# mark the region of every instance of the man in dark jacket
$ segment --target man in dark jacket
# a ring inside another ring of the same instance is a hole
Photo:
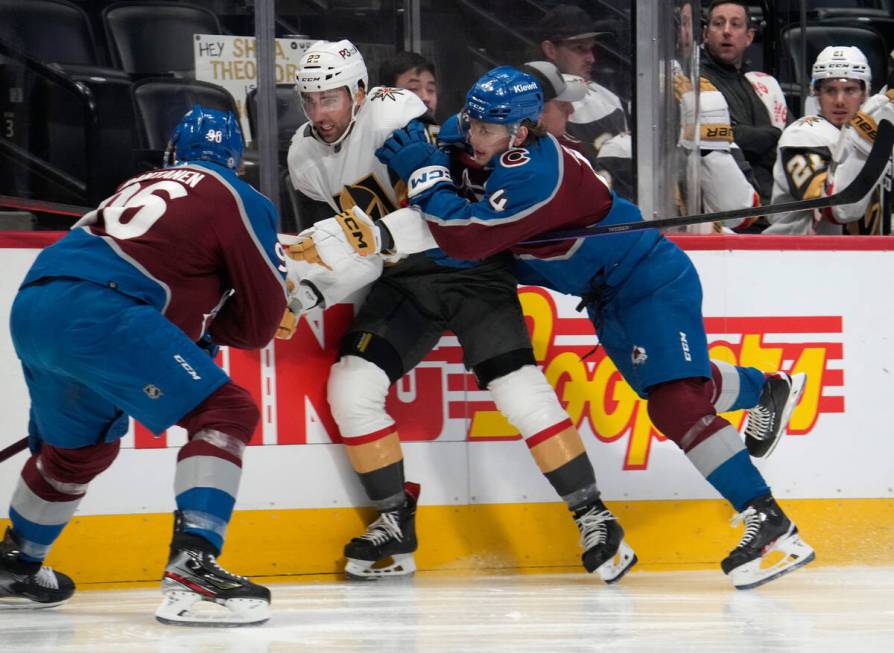
[[[777,81],[768,74],[748,71],[744,58],[745,51],[753,41],[754,31],[745,1],[737,0],[714,0],[709,6],[704,36],[700,75],[711,82],[723,95],[727,101],[736,144],[740,147],[752,168],[762,203],[769,203],[773,184],[772,169],[775,161],[777,141],[789,120],[784,97]]]

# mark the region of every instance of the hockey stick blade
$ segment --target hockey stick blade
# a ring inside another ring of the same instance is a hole
[[[28,438],[26,437],[18,441],[1,450],[0,451],[0,463],[10,458],[16,454],[28,448]]]
[[[873,189],[886,168],[894,148],[894,124],[883,119],[879,124],[876,138],[861,171],[847,187],[830,196],[778,204],[712,213],[700,214],[610,225],[593,225],[589,227],[549,232],[523,242],[522,244],[535,244],[654,228],[677,227],[703,223],[814,209],[854,203],[860,200]]]

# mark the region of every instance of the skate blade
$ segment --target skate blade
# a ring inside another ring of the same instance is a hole
[[[411,576],[417,571],[413,554],[396,554],[391,557],[392,563],[383,566],[375,567],[376,561],[369,561],[350,558],[346,558],[345,575],[350,580],[373,581],[394,578]]]
[[[193,592],[185,591],[169,591],[164,593],[162,604],[155,613],[156,619],[163,624],[182,626],[223,627],[236,627],[258,625],[267,621],[270,617],[269,603],[260,599],[244,599],[237,598],[219,601],[210,601]]]
[[[37,602],[24,597],[16,597],[10,596],[8,597],[0,597],[0,611],[13,610],[40,610],[59,606],[67,600],[51,602]]]
[[[815,551],[809,545],[802,541],[796,531],[780,539],[760,558],[749,562],[731,571],[729,575],[735,588],[741,590],[752,589],[777,579],[810,563],[815,559]]]
[[[622,540],[615,555],[597,568],[596,571],[603,581],[609,584],[616,583],[638,562],[638,558],[632,548],[623,540]]]

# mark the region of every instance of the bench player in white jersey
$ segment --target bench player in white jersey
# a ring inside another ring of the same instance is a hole
[[[828,46],[818,56],[812,68],[811,91],[818,99],[820,109],[819,115],[805,116],[786,128],[778,142],[778,154],[773,170],[774,181],[772,203],[780,203],[816,198],[824,195],[834,149],[841,135],[840,130],[856,116],[868,93],[872,75],[866,57],[858,48],[851,46]],[[764,232],[770,234],[842,234],[842,223],[863,218],[862,214],[850,217],[841,212],[835,213],[829,209],[792,212],[767,216],[771,224]]]
[[[894,122],[894,92],[891,81],[894,76],[894,50],[888,62],[889,72],[888,83],[876,94],[868,98],[848,124],[841,129],[839,139],[833,150],[833,161],[827,180],[825,192],[830,195],[848,186],[861,172],[875,141],[879,122],[883,120]],[[882,177],[882,182],[859,202],[827,208],[833,219],[846,224],[848,232],[863,234],[890,234],[890,221],[893,214],[891,188],[891,166]]]
[[[481,387],[489,389],[499,410],[520,431],[541,471],[573,512],[583,547],[582,562],[589,572],[597,571],[606,582],[615,582],[637,561],[631,548],[624,543],[622,528],[600,499],[594,472],[580,437],[534,359],[508,257],[501,255],[474,262],[456,261],[436,248],[410,256],[384,268],[341,344],[340,358],[331,370],[327,397],[352,465],[379,516],[362,536],[352,539],[345,547],[347,577],[368,580],[414,573],[415,512],[420,486],[404,480],[403,459],[397,426],[384,408],[389,386],[414,367],[435,347],[445,329],[454,332],[463,348],[464,364],[473,370]],[[363,212],[348,213],[356,205],[373,219],[396,220],[414,209],[397,210],[405,196],[405,185],[375,158],[375,151],[393,131],[427,112],[424,103],[409,90],[380,87],[367,90],[367,72],[361,55],[349,41],[315,43],[301,59],[296,75],[298,91],[309,122],[297,130],[287,158],[294,188],[342,213],[302,232],[302,241],[290,248],[291,255],[304,260],[326,260],[326,253],[317,249],[341,231],[364,246],[370,246],[371,226]]]

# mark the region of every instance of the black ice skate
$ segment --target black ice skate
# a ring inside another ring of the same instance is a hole
[[[800,397],[806,382],[806,374],[801,373],[790,376],[782,371],[767,378],[758,404],[749,410],[745,430],[745,444],[752,457],[767,457],[773,451],[784,434],[792,413]]]
[[[164,624],[194,626],[220,626],[224,627],[254,625],[262,623],[269,619],[270,591],[244,577],[231,573],[219,565],[209,543],[201,537],[179,531],[179,514],[176,522],[170,557],[162,578],[161,589],[164,599],[156,614],[157,620]],[[223,611],[217,609],[202,610],[203,602],[215,604],[227,609]]]
[[[71,597],[75,590],[75,585],[71,578],[40,563],[20,560],[20,545],[11,528],[7,528],[5,535],[0,545],[0,609],[36,609],[57,606]]]
[[[345,572],[347,578],[353,580],[378,580],[383,578],[413,575],[416,569],[413,554],[417,548],[417,541],[415,527],[415,514],[421,485],[409,482],[404,484],[406,499],[405,505],[392,511],[381,512],[378,518],[367,527],[367,532],[363,535],[352,539],[344,548],[344,553],[347,558]]]
[[[772,497],[768,495],[755,500],[741,513],[735,516],[732,521],[733,527],[744,521],[745,530],[739,544],[721,563],[722,571],[728,575],[737,589],[750,589],[766,583],[807,564],[815,559],[815,551],[799,537],[797,528],[785,515]]]
[[[618,581],[635,565],[638,560],[633,550],[624,540],[624,530],[601,500],[597,498],[595,502],[575,511],[574,518],[581,535],[582,561],[585,568],[590,574],[595,570],[606,583],[613,583]]]

